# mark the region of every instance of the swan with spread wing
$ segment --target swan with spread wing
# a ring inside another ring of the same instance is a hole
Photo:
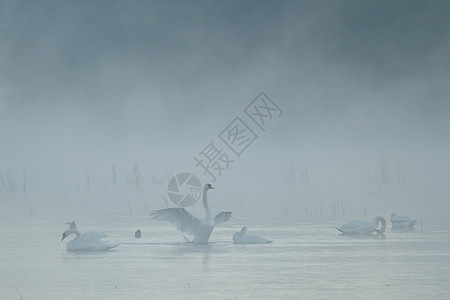
[[[153,220],[158,220],[171,222],[179,231],[193,236],[192,240],[185,240],[195,243],[207,243],[216,225],[226,222],[231,218],[232,212],[224,211],[219,211],[213,216],[211,213],[208,202],[207,193],[209,189],[214,189],[212,185],[208,183],[203,187],[203,203],[206,213],[205,218],[201,220],[191,214],[185,209],[180,207],[156,210],[149,213]]]

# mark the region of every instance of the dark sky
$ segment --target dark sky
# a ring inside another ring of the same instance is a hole
[[[232,177],[249,176],[253,172],[264,173],[263,159],[285,170],[291,165],[334,175],[337,166],[353,165],[363,170],[360,158],[376,161],[384,157],[415,163],[410,177],[421,177],[423,164],[436,178],[448,173],[449,164],[450,100],[450,60],[450,2],[446,1],[10,1],[0,0],[0,169],[47,168],[61,167],[74,168],[84,165],[100,166],[121,163],[143,162],[158,169],[166,164],[178,169],[192,167],[192,157],[220,132],[261,91],[266,91],[286,112],[260,140]]]

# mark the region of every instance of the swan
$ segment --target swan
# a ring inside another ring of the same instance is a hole
[[[343,225],[339,228],[336,227],[337,230],[344,234],[370,234],[375,231],[379,234],[380,234],[384,233],[386,226],[386,219],[380,216],[375,216],[377,217],[374,217],[373,221],[367,221],[357,220],[351,221]],[[381,222],[382,227],[378,230],[377,227],[379,222]]]
[[[179,207],[162,209],[149,212],[153,220],[169,221],[180,231],[194,236],[192,240],[188,240],[185,236],[186,241],[199,244],[208,242],[210,236],[216,225],[226,222],[231,218],[232,212],[222,211],[217,212],[213,217],[209,207],[207,196],[207,190],[214,189],[212,185],[208,183],[203,188],[203,203],[206,213],[205,218],[201,220],[191,214],[186,209]]]
[[[256,244],[271,243],[272,241],[256,235],[246,235],[247,229],[248,228],[244,226],[241,230],[242,231],[234,233],[233,238],[233,242],[236,244]]]
[[[413,230],[414,226],[416,222],[416,218],[415,220],[410,219],[408,216],[402,215],[396,215],[396,213],[392,213],[390,219],[390,220],[392,224],[392,231],[406,231]]]
[[[62,241],[71,234],[75,234],[76,236],[75,238],[67,243],[66,247],[68,251],[98,251],[111,249],[120,246],[117,244],[113,244],[106,241],[100,240],[108,235],[101,232],[88,232],[81,234],[77,229],[74,221],[67,223],[71,227],[63,233],[61,241]]]

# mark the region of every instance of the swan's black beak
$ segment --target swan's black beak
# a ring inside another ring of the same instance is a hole
[[[66,236],[64,235],[63,234],[61,241],[63,241]]]
[[[210,184],[210,189],[214,189],[215,188],[211,185]]]

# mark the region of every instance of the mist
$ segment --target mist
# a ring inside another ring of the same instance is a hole
[[[87,209],[122,209],[138,212],[170,206],[165,191],[171,176],[183,172],[195,174],[204,183],[212,180],[196,164],[194,158],[239,115],[259,137],[217,178],[211,206],[235,211],[256,210],[276,211],[280,217],[289,214],[299,219],[350,218],[399,211],[428,220],[446,221],[450,212],[448,179],[450,142],[449,60],[450,44],[448,12],[450,5],[447,1],[232,1],[221,2],[201,1],[54,1],[0,1],[0,206],[39,210],[44,208]],[[245,116],[244,109],[263,90],[284,112],[278,117],[274,117],[263,132]]]

